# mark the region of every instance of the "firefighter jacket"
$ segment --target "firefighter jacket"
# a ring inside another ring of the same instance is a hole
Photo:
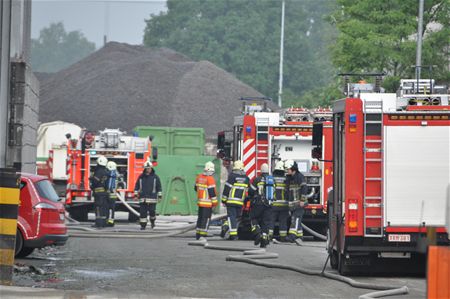
[[[216,184],[213,176],[204,173],[198,175],[196,179],[194,188],[197,193],[197,204],[199,207],[210,208],[214,207],[217,205]]]
[[[286,179],[287,179],[284,173],[284,171],[281,171],[275,170],[273,174],[274,178],[275,190],[275,194],[273,203],[273,207],[282,208],[287,208],[288,206],[288,201],[286,189]]]
[[[95,193],[102,193],[107,191],[107,185],[109,177],[109,172],[106,168],[106,167],[99,165],[97,165],[94,171],[93,175],[90,179],[91,190]]]
[[[110,194],[110,199],[117,199],[116,191],[117,191],[118,178],[118,174],[117,170],[114,170],[110,171],[107,187],[107,189]]]
[[[288,175],[286,178],[286,190],[288,198],[288,201],[292,203],[293,201],[296,205],[299,201],[306,202],[306,200],[305,196],[307,192],[307,188],[304,176],[300,172],[296,172],[292,175]]]
[[[139,194],[140,202],[151,203],[157,203],[162,197],[162,191],[160,179],[153,169],[152,169],[149,175],[144,172],[140,175],[136,183],[135,188],[135,193]]]
[[[222,194],[222,202],[227,205],[238,206],[242,206],[248,190],[250,184],[250,180],[246,175],[244,171],[233,171],[229,176],[227,181],[225,184]]]
[[[250,185],[249,192],[249,196],[251,199],[251,204],[252,206],[257,205],[262,205],[269,206],[272,204],[273,196],[273,192],[270,196],[270,198],[268,198],[267,190],[266,185],[266,179],[267,175],[263,173],[263,175],[256,177],[252,184]]]

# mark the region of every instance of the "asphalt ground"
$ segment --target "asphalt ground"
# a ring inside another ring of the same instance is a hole
[[[48,272],[44,274],[28,273],[16,273],[14,277],[15,286],[42,288],[51,288],[63,290],[66,298],[83,298],[83,296],[100,296],[112,298],[355,298],[372,290],[353,288],[343,283],[315,276],[309,276],[286,270],[271,269],[258,266],[225,261],[227,255],[241,253],[212,250],[187,245],[189,241],[194,240],[194,232],[189,232],[183,235],[175,237],[152,239],[70,238],[67,244],[63,247],[38,250],[27,258],[15,260],[18,264],[33,265]],[[318,270],[322,268],[327,256],[324,242],[304,242],[303,246],[280,244],[271,244],[267,251],[279,253],[280,257],[266,262],[286,264]],[[407,285],[411,294],[389,298],[424,298],[426,291],[426,280],[422,277],[356,277],[357,281],[398,286]],[[212,244],[254,247],[252,241],[214,241],[215,237],[208,242]],[[138,224],[122,224],[117,227],[138,233]],[[161,218],[157,226],[168,228],[172,224]],[[12,295],[21,293],[11,291],[10,293],[3,292],[2,298],[19,298]],[[175,225],[193,220],[180,217]],[[149,230],[142,234],[152,234]],[[328,266],[326,271],[334,271]],[[33,297],[41,296],[36,293]]]

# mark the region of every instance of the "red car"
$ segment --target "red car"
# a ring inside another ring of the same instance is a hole
[[[41,248],[52,245],[61,246],[65,244],[68,238],[67,229],[65,222],[65,209],[53,187],[51,182],[45,177],[31,174],[21,173],[20,194],[20,201],[18,217],[18,229],[16,239],[16,244],[15,253],[17,257],[25,257],[32,253],[35,248]]]

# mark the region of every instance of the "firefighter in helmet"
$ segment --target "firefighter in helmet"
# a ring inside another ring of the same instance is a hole
[[[213,176],[215,169],[214,164],[210,161],[205,163],[204,172],[196,177],[195,185],[194,188],[197,193],[198,216],[196,230],[196,240],[206,236],[208,228],[212,213],[212,209],[218,204],[216,192],[216,185],[215,180]]]
[[[107,189],[109,193],[108,207],[107,220],[107,226],[114,226],[115,205],[117,198],[117,193],[116,195],[117,190],[119,175],[118,171],[117,170],[117,165],[116,163],[112,161],[108,161],[106,168],[108,169],[109,173],[109,178],[107,186]]]
[[[271,208],[274,197],[274,183],[273,176],[270,175],[268,163],[261,164],[261,175],[257,176],[250,187],[249,193],[251,200],[251,208],[250,212],[251,224],[251,229],[254,236],[254,244],[264,248],[269,244],[269,230],[271,226],[272,216],[272,208]]]
[[[227,209],[227,221],[225,221],[222,227],[221,236],[224,239],[229,232],[229,239],[233,240],[237,239],[239,221],[242,214],[242,209],[250,183],[250,181],[244,170],[244,165],[242,161],[238,160],[233,163],[233,168],[225,184],[222,194],[222,203],[224,203]]]
[[[90,181],[91,189],[94,194],[95,216],[95,227],[102,228],[106,226],[106,220],[108,209],[108,205],[109,195],[107,191],[107,187],[109,176],[109,172],[106,167],[108,161],[105,156],[99,156],[97,159],[97,164],[95,168],[93,176],[91,176]]]
[[[150,218],[151,228],[155,228],[156,214],[156,204],[161,201],[162,197],[162,191],[161,184],[159,176],[155,172],[152,162],[148,160],[144,164],[144,169],[143,173],[139,176],[135,185],[135,195],[139,198],[140,206],[140,217],[139,222],[141,226],[141,230],[145,230],[148,221],[147,218],[149,214]]]
[[[304,209],[308,203],[306,197],[307,188],[304,176],[299,172],[298,168],[297,163],[292,160],[287,160],[285,163],[285,168],[287,173],[286,186],[286,190],[288,198],[289,206],[291,213],[291,224],[288,235],[287,241],[291,242],[295,242],[299,238],[303,238],[302,220],[304,213]]]
[[[286,190],[286,178],[284,165],[284,161],[278,161],[275,165],[273,173],[275,188],[274,200],[272,206],[272,225],[271,230],[273,231],[274,224],[278,221],[279,235],[279,241],[284,242],[286,241],[288,230],[289,208],[287,195]]]

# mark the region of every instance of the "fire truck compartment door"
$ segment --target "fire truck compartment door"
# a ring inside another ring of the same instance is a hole
[[[66,180],[67,178],[67,169],[66,165],[67,161],[67,149],[65,148],[62,148],[58,149],[53,149],[53,164],[52,171],[53,171],[52,175],[54,180]]]
[[[423,221],[428,226],[446,226],[446,207],[447,187],[450,181],[450,128],[443,126],[386,126],[384,132],[385,136],[384,141],[384,188],[385,210],[385,225],[398,226],[419,226]]]

